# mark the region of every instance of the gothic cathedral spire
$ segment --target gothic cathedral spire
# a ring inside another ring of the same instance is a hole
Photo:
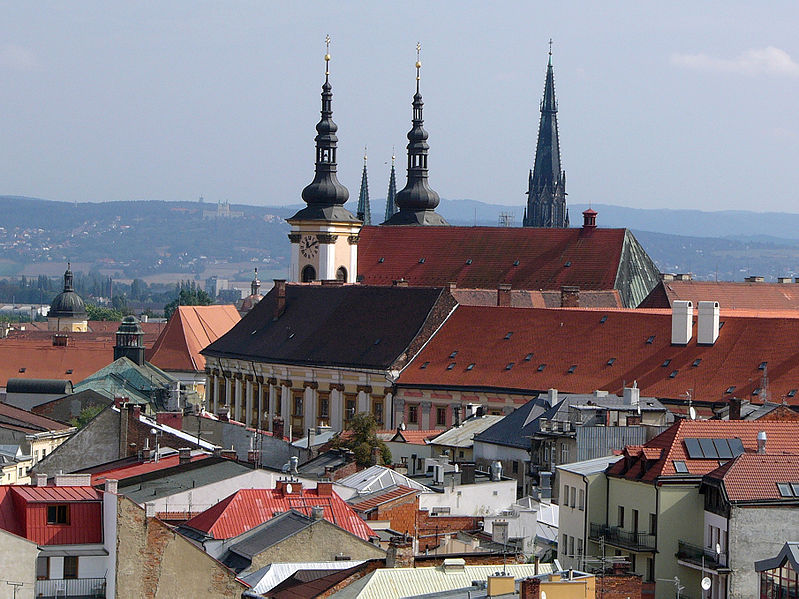
[[[367,159],[366,150],[365,148],[364,157],[364,163],[361,183],[357,210],[356,217],[363,222],[364,226],[371,225],[371,214],[369,197],[367,171]]]
[[[523,225],[532,227],[565,228],[569,226],[568,211],[566,207],[565,174],[561,167],[561,163],[557,119],[557,105],[555,94],[551,46],[551,39],[543,99],[540,106],[541,113],[534,166],[528,177],[527,203]]]
[[[395,161],[395,156],[392,151],[392,157],[389,183],[386,202],[384,221],[387,221],[398,211],[395,200],[397,191],[396,188]]]

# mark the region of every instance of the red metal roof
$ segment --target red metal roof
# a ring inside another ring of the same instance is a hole
[[[683,400],[687,389],[693,389],[693,399],[701,401],[716,401],[729,398],[728,389],[734,386],[733,395],[758,403],[763,403],[762,383],[764,372],[759,366],[766,361],[769,395],[772,401],[784,399],[790,404],[799,404],[799,397],[788,397],[790,390],[799,389],[799,354],[796,350],[796,340],[799,336],[799,313],[753,316],[746,312],[721,312],[724,324],[714,346],[697,345],[696,333],[686,346],[672,346],[671,341],[671,312],[659,310],[548,309],[459,306],[432,339],[402,372],[398,382],[400,387],[508,389],[526,392],[556,388],[564,392],[589,393],[598,388],[619,394],[624,386],[636,381],[642,395]]]
[[[776,483],[799,483],[799,455],[775,455],[771,453],[761,454],[746,453],[739,456],[712,472],[707,476],[723,481],[728,498],[732,501],[780,500],[785,499],[780,494]]]
[[[0,402],[0,426],[13,425],[23,428],[32,433],[37,432],[63,430],[71,427],[70,425],[18,408],[2,402]]]
[[[799,453],[799,422],[696,420],[680,420],[668,429],[642,446],[629,446],[623,451],[624,458],[613,464],[608,470],[608,474],[630,479],[651,482],[661,476],[702,476],[719,468],[719,458],[690,458],[684,440],[692,438],[740,439],[747,453],[757,452],[757,435],[759,431],[765,431],[767,435],[767,450],[768,454]],[[673,461],[683,461],[689,473],[677,473]]]
[[[400,485],[389,488],[377,493],[372,494],[367,498],[360,501],[351,501],[350,506],[355,510],[361,512],[368,511],[378,506],[401,497],[418,493],[421,491]]]
[[[799,284],[764,283],[715,281],[677,280],[673,281],[661,281],[650,293],[640,306],[644,308],[670,308],[675,300],[690,300],[696,308],[699,301],[718,301],[722,308],[729,310],[744,309],[761,311],[774,310],[799,310]]]
[[[234,305],[211,305],[209,306],[180,306],[174,313],[152,348],[148,353],[148,361],[164,370],[196,372],[205,371],[205,358],[199,352],[229,331],[241,318]]]
[[[514,289],[539,290],[560,290],[561,286],[578,286],[582,289],[607,290],[615,288],[625,235],[625,229],[562,229],[483,227],[445,227],[425,226],[413,227],[367,226],[361,229],[358,250],[358,271],[365,284],[390,285],[394,280],[405,279],[411,286],[441,286],[453,282],[464,288],[496,289],[500,283],[510,283]]]
[[[339,495],[331,491],[331,495],[319,495],[316,489],[302,489],[300,493],[286,494],[276,489],[241,489],[204,512],[185,522],[185,526],[209,534],[215,539],[225,539],[237,536],[272,518],[276,512],[283,512],[293,509],[310,516],[312,507],[323,506],[325,519],[365,540],[375,536],[374,532]]]
[[[101,484],[106,480],[111,479],[122,480],[147,473],[154,472],[180,465],[179,455],[174,455],[160,458],[158,462],[152,461],[135,463],[119,467],[110,467],[108,470],[96,471],[91,472],[91,482],[93,486]],[[193,455],[190,461],[195,462],[212,456],[205,454]]]
[[[52,503],[76,502],[81,501],[100,501],[102,497],[100,492],[91,486],[14,486],[13,490],[21,499],[27,503],[33,503],[37,502]]]

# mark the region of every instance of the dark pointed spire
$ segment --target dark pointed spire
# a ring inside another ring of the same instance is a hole
[[[356,217],[362,221],[364,225],[371,225],[371,214],[368,188],[367,165],[367,158],[366,149],[365,147],[364,156],[364,163],[357,210]]]
[[[73,278],[73,274],[71,270],[71,264],[72,263],[68,262],[67,269],[64,274],[64,285],[63,292],[70,292],[74,291]]]
[[[386,202],[385,215],[384,220],[387,221],[397,212],[396,200],[395,202],[397,192],[396,187],[395,162],[395,156],[393,150],[392,151],[390,177]]]
[[[259,294],[260,284],[258,277],[258,270],[255,266],[254,273],[254,277],[251,283],[251,296],[255,296]]]
[[[338,140],[336,134],[338,127],[332,119],[332,87],[329,81],[329,63],[330,59],[329,48],[330,39],[327,35],[326,42],[328,52],[325,55],[325,81],[322,87],[321,100],[321,119],[316,127],[316,152],[315,175],[313,181],[302,190],[302,198],[309,206],[297,213],[292,219],[330,220],[354,220],[354,216],[342,207],[349,197],[348,189],[337,180],[337,166],[336,157]]]

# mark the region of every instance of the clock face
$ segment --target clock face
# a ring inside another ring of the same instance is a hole
[[[299,245],[300,252],[305,258],[310,259],[314,258],[318,252],[318,247],[319,243],[317,237],[310,235],[306,235],[301,238]]]

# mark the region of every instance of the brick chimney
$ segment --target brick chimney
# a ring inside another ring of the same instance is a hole
[[[276,296],[274,312],[273,318],[276,320],[284,313],[286,305],[286,281],[283,279],[274,279],[274,285]]]
[[[412,540],[407,538],[398,536],[391,538],[387,552],[386,559],[386,568],[413,568],[415,563],[414,557]]]
[[[331,480],[321,480],[317,482],[317,496],[331,496],[333,491],[333,484]]]
[[[742,399],[733,397],[729,401],[729,416],[728,418],[730,421],[735,420],[741,420],[741,413]]]
[[[191,448],[179,448],[178,452],[179,454],[179,464],[185,464],[191,462]]]
[[[587,230],[596,229],[597,225],[596,222],[597,216],[597,212],[590,208],[582,212],[584,219],[582,229]]]
[[[580,290],[579,286],[561,286],[561,301],[560,303],[561,307],[579,307],[580,303]]]
[[[183,412],[158,412],[156,415],[156,422],[159,424],[168,426],[178,430],[182,430],[182,422]]]
[[[503,283],[498,285],[497,298],[497,306],[502,307],[510,307],[512,302],[511,303],[512,295],[512,288],[511,284]]]
[[[528,578],[520,581],[519,595],[520,599],[540,599],[540,589],[541,581],[537,578]]]

